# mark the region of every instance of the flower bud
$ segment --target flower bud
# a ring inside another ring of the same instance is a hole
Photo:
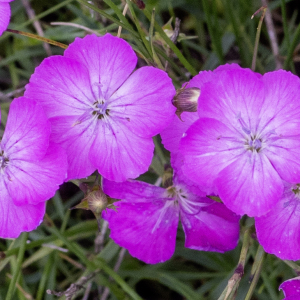
[[[85,184],[81,184],[80,187],[85,191],[85,196],[83,200],[78,204],[74,207],[71,209],[83,209],[92,211],[95,216],[96,217],[99,229],[100,231],[100,222],[102,211],[106,209],[107,208],[116,209],[113,203],[119,200],[113,199],[106,195],[103,191],[101,187],[102,186],[97,185],[93,186],[92,189],[88,187],[89,186]]]
[[[138,7],[138,8],[142,10],[145,9],[145,3],[141,0],[135,0],[131,1],[134,2]]]
[[[177,91],[172,101],[173,105],[177,108],[178,111],[183,112],[185,111],[190,112],[195,112],[197,111],[198,99],[200,95],[200,89],[195,87],[190,87],[192,88],[182,88],[178,90]]]

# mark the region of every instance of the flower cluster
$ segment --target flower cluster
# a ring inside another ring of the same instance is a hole
[[[187,87],[196,87],[201,90],[197,112],[184,112],[181,116],[184,123],[175,118],[171,123],[161,134],[163,143],[167,149],[171,151],[171,160],[177,164],[185,176],[200,186],[202,190],[209,194],[213,193],[217,194],[228,208],[239,215],[246,214],[255,218],[258,240],[267,252],[274,254],[283,259],[289,259],[296,260],[300,259],[299,208],[300,157],[300,103],[299,99],[300,85],[300,79],[290,73],[281,70],[261,75],[233,64],[219,67],[213,72],[202,72],[192,79]]]
[[[300,79],[290,73],[281,70],[260,75],[248,69],[244,69],[235,64],[220,66],[215,71],[202,71],[176,93],[171,80],[165,71],[152,67],[142,67],[136,70],[137,57],[129,44],[121,39],[106,33],[102,38],[91,35],[76,39],[61,56],[52,56],[44,60],[31,77],[23,97],[12,101],[6,129],[0,144],[0,169],[2,220],[0,231],[1,237],[17,237],[21,232],[35,229],[41,221],[45,210],[45,203],[65,180],[78,179],[88,176],[97,170],[103,177],[103,190],[108,196],[122,200],[115,204],[116,210],[108,210],[102,214],[109,223],[112,239],[125,248],[134,256],[148,263],[163,262],[171,257],[175,249],[177,227],[180,219],[186,237],[185,246],[192,249],[223,252],[233,249],[239,240],[239,217],[245,214],[255,218],[258,239],[267,252],[275,254],[283,259],[300,259],[299,212],[300,184]],[[171,155],[171,163],[174,173],[173,180],[163,187],[132,180],[148,170],[153,156],[154,146],[152,137],[161,133],[162,142]],[[0,7],[7,7],[8,3],[1,1]],[[11,226],[15,219],[19,221],[17,226]],[[223,203],[214,201],[218,197]]]

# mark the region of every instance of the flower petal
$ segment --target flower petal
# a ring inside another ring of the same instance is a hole
[[[47,151],[51,129],[50,123],[48,120],[42,107],[33,101],[25,97],[21,97],[16,99],[11,103],[6,127],[1,144],[3,149],[10,160],[13,159],[17,159],[35,161],[41,159]]]
[[[182,168],[184,174],[193,181],[202,186],[209,187],[213,186],[214,181],[218,175],[218,173],[245,151],[240,142],[237,135],[222,123],[215,119],[201,118],[191,125],[182,139],[180,145],[180,150],[184,158],[184,164]]]
[[[90,77],[90,82],[100,84],[102,85],[101,89],[103,94],[106,99],[110,98],[113,93],[118,89],[129,76],[135,68],[137,61],[137,57],[130,45],[127,42],[120,38],[115,37],[107,33],[102,37],[98,37],[95,35],[89,35],[83,38],[76,38],[74,42],[69,45],[64,54],[65,57],[72,58],[85,65],[89,71]]]
[[[186,214],[181,211],[181,220],[186,237],[185,247],[197,250],[209,251],[224,252],[234,249],[237,245],[239,238],[239,217],[228,209],[222,204],[209,199],[210,204],[207,203],[207,198],[199,198],[199,203],[203,199],[205,204],[201,209],[199,213],[194,215]]]
[[[0,36],[6,30],[10,20],[11,12],[9,3],[5,2],[0,2],[0,17],[1,15],[0,22]]]
[[[49,118],[59,116],[80,115],[92,106],[95,100],[90,82],[88,69],[82,64],[72,59],[60,56],[52,56],[44,60],[39,67],[36,68],[34,73],[30,79],[30,83],[26,85],[25,96],[35,100],[37,102],[42,104]]]
[[[300,81],[298,77],[289,72],[282,70],[277,70],[279,71],[270,72],[263,75],[263,80],[265,88],[265,98],[259,118],[261,119],[261,129],[265,134],[269,132],[273,132],[272,136],[283,137],[288,137],[297,136],[299,140],[300,130],[300,103],[299,99],[300,89]]]
[[[299,300],[300,294],[300,277],[296,277],[285,281],[279,286],[279,290],[283,290],[284,296],[288,298],[282,299],[285,300]]]
[[[143,138],[136,135],[126,128],[126,120],[122,122],[114,122],[111,118],[109,123],[98,123],[96,136],[90,150],[90,160],[98,169],[99,173],[107,179],[120,182],[130,178],[135,178],[147,171],[153,156],[154,146],[152,138]]]
[[[133,73],[113,95],[110,100],[111,102],[109,106],[111,115],[113,118],[117,117],[122,119],[126,118],[128,119],[127,126],[131,131],[140,136],[147,137],[156,135],[170,123],[176,110],[171,101],[175,93],[175,89],[167,73],[159,69],[152,67],[142,67]]]
[[[103,178],[103,191],[111,197],[118,199],[123,199],[123,201],[129,201],[129,202],[133,201],[136,203],[140,201],[143,202],[150,202],[154,199],[164,198],[165,189],[158,187],[152,185],[141,181],[129,180],[125,182],[118,183],[114,181],[107,180],[106,178]]]
[[[181,120],[177,117],[179,116],[174,115],[173,119],[167,128],[166,128],[160,133],[164,147],[168,150],[173,154],[175,154],[178,152],[180,141],[183,136],[183,135],[187,130],[195,121],[199,119],[198,113],[196,112],[183,112],[181,115]]]
[[[117,244],[128,249],[131,255],[147,263],[152,264],[167,261],[174,253],[179,214],[178,216],[178,207],[174,206],[174,202],[159,198],[148,198],[149,192],[144,196],[142,191],[147,184],[138,182],[130,182],[127,187],[127,183],[120,184],[120,195],[126,195],[126,200],[115,203],[118,211],[108,210],[103,214],[105,219],[109,222],[109,227],[111,231],[110,236]],[[154,186],[149,185],[148,189],[159,190],[152,192],[160,194],[162,189]],[[107,192],[107,186],[111,183],[107,182],[104,187],[104,191]],[[115,188],[117,184],[113,184]],[[116,197],[118,193],[113,195]]]
[[[286,138],[282,137],[284,138],[279,138],[266,148],[264,152],[270,161],[274,168],[278,173],[282,179],[288,182],[293,182],[295,183],[300,182],[300,164],[299,160],[300,154],[300,139],[292,138]]]
[[[230,70],[215,72],[215,79],[203,85],[199,99],[198,113],[200,117],[214,118],[222,122],[230,128],[239,132],[248,131],[255,132],[259,123],[259,119],[258,117],[264,98],[264,91],[263,82],[259,79],[255,73],[248,69],[241,69],[235,68]]]
[[[90,160],[89,155],[91,147],[96,137],[94,130],[95,130],[96,125],[93,120],[89,119],[84,122],[77,124],[78,116],[65,116],[63,117],[58,117],[50,119],[52,125],[52,129],[51,140],[57,142],[61,147],[65,149],[67,155],[68,163],[68,175],[66,180],[74,179],[78,179],[86,177],[92,174],[96,169],[95,163]]]
[[[289,260],[300,260],[300,217],[299,219],[300,211],[300,204],[299,200],[292,191],[291,189],[286,189],[282,198],[267,214],[257,218],[255,218],[256,230],[258,239],[264,250],[268,253],[274,254],[282,259]]]
[[[11,197],[15,205],[36,204],[40,202],[45,201],[52,197],[61,184],[64,182],[67,172],[67,159],[64,150],[56,144],[50,144],[48,151],[43,159],[37,162],[33,162],[24,160],[16,160],[10,161],[10,163],[5,170],[6,177],[5,178],[5,183]]]
[[[265,156],[254,152],[247,151],[219,173],[218,177],[215,182],[217,187],[218,193],[221,199],[228,208],[240,215],[247,214],[250,216],[260,216],[268,212],[279,200],[283,191],[283,184],[281,179],[278,174]]]
[[[36,205],[28,205],[16,206],[13,201],[8,192],[3,180],[2,175],[0,178],[0,210],[1,214],[0,219],[1,219],[0,226],[0,238],[17,238],[21,232],[34,230],[39,226],[43,219],[45,212],[45,203],[40,203]]]

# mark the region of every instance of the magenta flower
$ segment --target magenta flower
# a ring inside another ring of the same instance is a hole
[[[239,217],[230,211],[222,204],[205,197],[204,193],[195,185],[189,185],[184,181],[180,180],[178,176],[174,176],[174,185],[166,189],[137,181],[129,181],[120,183],[104,180],[104,192],[114,198],[123,200],[115,203],[116,211],[109,209],[103,215],[108,222],[111,231],[110,236],[117,244],[128,249],[131,255],[147,263],[153,264],[169,260],[174,253],[178,223],[180,217],[186,238],[185,247],[197,250],[224,252],[236,247],[239,236]]]
[[[199,99],[198,113],[200,118],[187,130],[186,135],[181,141],[180,150],[184,157],[183,172],[191,179],[204,186],[216,186],[217,192],[226,206],[238,214],[247,214],[251,216],[260,216],[266,213],[280,200],[283,190],[282,180],[290,182],[300,182],[300,103],[299,99],[300,91],[300,79],[288,72],[282,71],[269,72],[262,76],[247,69],[233,69],[219,72],[215,75],[215,79],[203,85]]]
[[[286,297],[282,300],[299,300],[300,298],[300,277],[296,277],[285,281],[279,286],[279,290],[283,290],[284,296]]]
[[[30,231],[36,228],[41,222],[43,218],[45,210],[45,201],[52,197],[59,186],[65,180],[67,168],[66,156],[63,150],[57,145],[53,144],[49,144],[50,132],[50,124],[42,108],[32,101],[23,97],[14,100],[11,104],[7,122],[4,134],[0,144],[0,206],[1,208],[0,237],[5,238],[16,238],[22,231]]]
[[[154,148],[152,137],[160,132],[170,121],[176,110],[171,103],[175,90],[169,77],[164,71],[151,67],[143,67],[131,74],[136,66],[137,58],[129,44],[121,39],[106,33],[104,37],[88,36],[82,39],[78,38],[72,43],[62,56],[53,56],[44,60],[32,76],[24,94],[32,98],[43,105],[52,124],[53,132],[52,136],[67,152],[69,165],[68,174],[68,179],[80,178],[88,176],[97,169],[106,178],[116,181],[123,181],[129,178],[135,178],[147,170],[151,162]]]
[[[0,36],[6,30],[10,20],[11,12],[9,2],[14,1],[12,0],[0,0]]]
[[[180,139],[184,136],[187,130],[195,121],[199,119],[199,114],[196,112],[183,112],[181,115],[181,120],[175,115],[174,115],[170,124],[160,133],[164,147],[171,152],[171,158],[176,160],[175,156],[176,156],[179,150]],[[228,70],[241,69],[240,65],[234,64],[228,64],[217,67],[214,71],[202,71],[191,79],[188,84],[184,83],[182,87],[187,88],[191,88],[195,87],[200,89],[200,96],[201,94],[201,90],[204,84],[215,79],[215,74],[220,71]]]
[[[196,112],[183,112],[180,117],[180,120],[175,114],[170,124],[160,133],[164,147],[170,151],[171,157],[171,162],[173,166],[176,170],[176,172],[181,172],[181,169],[184,163],[183,155],[179,151],[179,147],[181,139],[185,136],[185,134],[188,129],[195,121],[199,119],[199,114]],[[234,64],[228,64],[217,67],[214,71],[202,71],[197,75],[193,77],[187,85],[183,84],[184,88],[190,88],[195,87],[201,90],[204,84],[210,81],[214,80],[216,73],[220,71],[236,69],[241,69],[240,65]],[[205,186],[201,185],[201,190],[205,191],[208,194],[216,194],[216,190],[214,186]],[[181,178],[185,178],[184,174]]]
[[[255,218],[257,236],[260,243],[266,252],[273,254],[282,259],[289,260],[300,260],[300,217],[299,219],[300,211],[300,184],[285,184],[284,192],[280,200],[269,213],[263,216]]]

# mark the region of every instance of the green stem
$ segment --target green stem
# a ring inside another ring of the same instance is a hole
[[[30,33],[17,30],[9,29],[5,30],[12,33],[14,33],[18,34],[31,38],[35,38],[33,39],[39,40],[43,42],[57,46],[64,49],[67,49],[68,45],[62,43],[49,39],[42,37],[41,36]]]
[[[9,287],[5,300],[9,300],[13,299],[13,296],[14,294],[17,281],[18,278],[20,273],[21,267],[23,261],[25,250],[26,242],[28,238],[28,232],[23,232],[20,238],[20,248],[17,259],[17,265],[14,271]]]
[[[255,258],[253,266],[251,272],[251,284],[249,289],[246,295],[245,300],[249,300],[252,299],[252,296],[256,286],[261,273],[263,263],[265,255],[265,253],[261,245],[259,245]]]
[[[261,15],[257,30],[256,35],[255,41],[255,45],[253,54],[252,65],[251,67],[252,71],[255,71],[256,64],[256,60],[257,56],[259,42],[261,30],[262,25],[263,21],[266,11],[267,8],[263,6],[260,10],[262,10],[262,15]],[[253,18],[254,14],[252,17]]]
[[[247,254],[249,247],[252,228],[251,227],[245,230],[242,247],[239,260],[238,265],[234,272],[234,273],[231,278],[230,278],[226,287],[218,299],[219,300],[228,300],[235,299],[235,294],[239,286],[240,281],[244,273],[244,269],[246,262],[247,258]]]

